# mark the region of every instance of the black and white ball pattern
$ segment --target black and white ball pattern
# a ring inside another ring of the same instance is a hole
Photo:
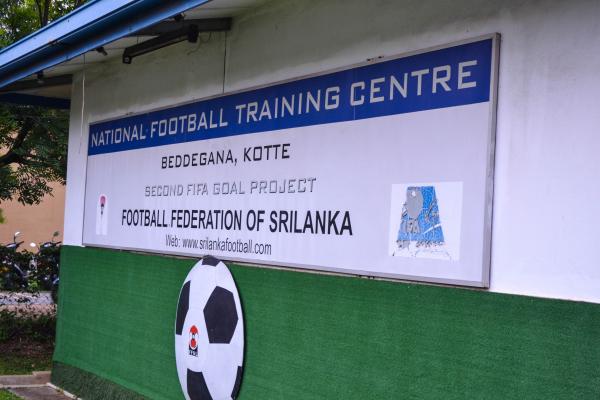
[[[236,399],[241,384],[244,349],[244,328],[241,304],[235,283],[226,265],[213,257],[206,256],[193,267],[186,277],[180,293],[177,311],[175,331],[175,352],[178,375],[183,392],[187,400],[224,400]]]

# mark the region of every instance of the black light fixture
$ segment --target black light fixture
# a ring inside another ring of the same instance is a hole
[[[108,55],[108,54],[103,46],[101,46],[95,49],[98,53],[104,54],[102,55],[106,56]]]
[[[188,42],[195,43],[197,42],[199,31],[197,25],[190,25],[183,28],[166,33],[157,37],[132,46],[125,49],[122,59],[122,62],[126,64],[131,64],[133,58],[157,50],[161,48],[187,40]]]
[[[38,72],[37,72],[36,76],[36,80],[39,85],[40,83],[40,85],[44,83],[44,74],[43,70]]]

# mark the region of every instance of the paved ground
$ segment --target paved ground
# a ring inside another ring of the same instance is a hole
[[[41,387],[28,387],[9,389],[9,391],[18,396],[26,400],[59,400],[72,399],[66,396],[61,392],[55,389],[48,386],[43,386]]]
[[[14,375],[0,376],[0,388],[10,388],[14,387],[25,386],[46,385],[50,380],[50,372],[46,371],[41,372],[35,372],[30,375]]]
[[[26,400],[63,400],[72,399],[49,385],[50,376],[50,372],[46,371],[42,372],[35,372],[31,375],[0,376],[0,389],[5,389]]]

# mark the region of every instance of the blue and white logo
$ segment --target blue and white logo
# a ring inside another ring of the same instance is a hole
[[[441,223],[440,219],[435,187],[431,186],[412,186],[407,188],[406,199],[403,209],[400,227],[398,232],[397,243],[399,248],[408,247],[412,241],[418,247],[427,247],[442,246],[445,242]]]
[[[440,183],[431,183],[400,185],[393,185],[392,192],[392,197],[390,239],[391,243],[390,250],[392,256],[458,260],[460,247],[460,220],[462,204],[462,184],[458,182],[444,182]]]

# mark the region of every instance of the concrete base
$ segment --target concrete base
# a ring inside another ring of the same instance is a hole
[[[10,388],[28,387],[37,386],[43,386],[50,382],[50,377],[51,373],[48,371],[41,371],[39,372],[34,372],[30,375],[14,375],[0,376],[0,387],[5,389]]]
[[[18,375],[0,376],[0,389],[5,389],[22,398],[28,400],[57,400],[74,399],[75,397],[58,389],[50,383],[50,377],[51,373],[48,371],[42,371],[40,372],[34,372],[30,375]]]
[[[73,399],[67,396],[60,391],[53,388],[49,386],[41,386],[39,387],[24,387],[9,389],[9,391],[18,396],[26,400],[58,400]]]

